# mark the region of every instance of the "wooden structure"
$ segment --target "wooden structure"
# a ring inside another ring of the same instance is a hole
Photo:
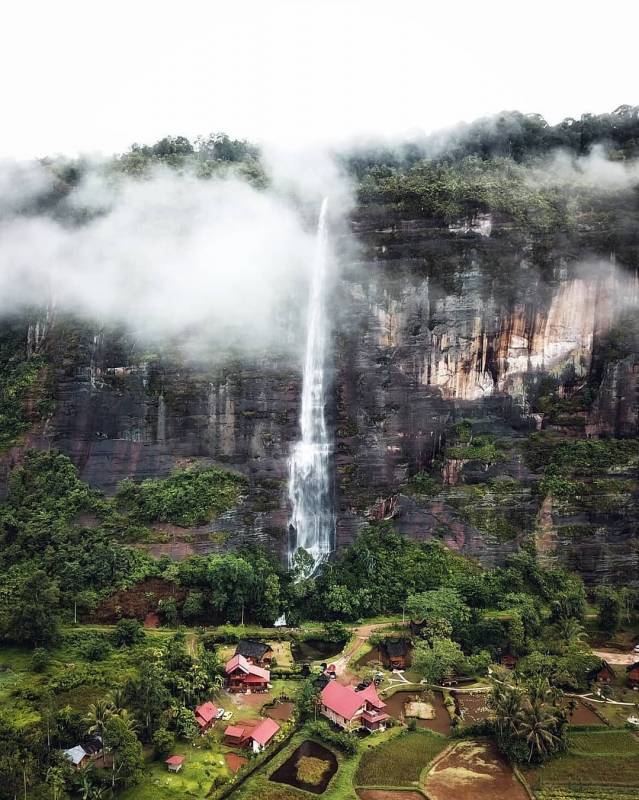
[[[322,691],[320,697],[320,713],[332,722],[347,731],[364,728],[370,731],[384,730],[389,716],[383,710],[386,706],[378,696],[375,686],[371,684],[360,692],[350,686],[344,686],[336,681],[330,681]]]
[[[236,693],[241,692],[246,693],[267,691],[270,679],[270,672],[266,669],[250,663],[243,655],[237,654],[232,657],[227,663],[225,667],[225,671],[227,678],[227,687],[229,692]]]
[[[239,639],[234,655],[241,655],[250,663],[262,667],[268,667],[273,658],[273,650],[269,644],[257,640],[249,639]]]
[[[167,764],[168,771],[172,772],[177,773],[181,770],[185,760],[185,756],[176,755],[168,757],[165,761],[166,766]]]

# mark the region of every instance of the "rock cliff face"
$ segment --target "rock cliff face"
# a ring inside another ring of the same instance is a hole
[[[351,541],[366,519],[392,517],[400,530],[419,538],[436,537],[487,564],[498,563],[527,536],[536,536],[543,556],[580,570],[588,578],[626,580],[637,573],[635,466],[628,465],[625,507],[620,511],[569,509],[534,493],[540,477],[525,463],[523,446],[531,431],[549,427],[567,436],[638,436],[639,353],[633,343],[622,352],[610,347],[610,333],[637,302],[637,277],[632,267],[636,242],[617,259],[608,234],[587,229],[554,238],[524,232],[502,220],[484,218],[445,229],[429,221],[379,211],[355,213],[351,223],[359,254],[343,265],[334,293],[332,393],[328,417],[334,428],[338,547]],[[253,541],[283,554],[286,542],[288,453],[297,433],[302,370],[289,359],[270,357],[257,363],[237,362],[210,367],[191,365],[179,351],[145,354],[130,336],[54,319],[30,333],[31,346],[46,348],[53,375],[55,412],[32,436],[38,446],[55,446],[72,457],[85,480],[110,492],[125,477],[165,476],[175,465],[197,462],[222,464],[249,476],[251,489],[240,507],[206,528],[184,532],[173,528],[153,550],[181,555]],[[498,442],[489,453],[445,451],[461,420],[474,435],[493,437]],[[559,407],[587,391],[589,400],[559,414],[537,401],[549,382]],[[564,532],[567,516],[586,525],[578,543]],[[427,493],[415,486],[415,476],[432,481]]]

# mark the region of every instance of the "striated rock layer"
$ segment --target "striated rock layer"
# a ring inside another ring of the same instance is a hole
[[[534,236],[502,221],[485,219],[444,228],[427,219],[412,219],[378,210],[354,214],[352,225],[358,256],[345,262],[334,295],[332,402],[326,413],[336,438],[337,547],[350,542],[368,518],[393,518],[399,529],[416,538],[436,537],[487,564],[499,563],[533,528],[509,537],[497,536],[460,513],[456,487],[503,479],[533,484],[538,478],[526,468],[516,441],[549,422],[534,402],[542,382],[552,377],[558,396],[567,398],[587,385],[595,397],[580,413],[578,435],[637,436],[639,412],[639,352],[611,353],[607,339],[623,314],[636,307],[638,293],[632,248],[616,253],[607,233],[587,229],[559,237]],[[146,354],[130,336],[49,319],[30,330],[30,347],[46,347],[53,372],[55,411],[34,436],[38,446],[54,446],[71,455],[85,480],[110,492],[124,477],[157,477],[184,463],[217,463],[248,475],[251,489],[239,508],[181,540],[179,529],[158,551],[180,556],[256,541],[285,556],[286,543],[288,455],[297,438],[302,366],[285,357],[269,356],[253,363],[228,361],[215,367],[190,365],[179,351]],[[530,511],[544,555],[580,570],[588,578],[626,579],[638,556],[628,515],[597,525],[591,541],[579,544],[579,556],[561,536],[551,506]],[[441,457],[452,426],[462,419],[509,442],[499,465]],[[422,496],[406,491],[412,477],[425,470],[453,490]]]

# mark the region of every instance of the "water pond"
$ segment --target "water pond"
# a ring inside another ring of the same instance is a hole
[[[279,783],[285,784],[315,794],[320,794],[324,792],[338,767],[337,759],[331,751],[316,742],[308,740],[301,744],[281,766],[271,774],[270,780]],[[311,782],[307,782],[302,779],[302,775],[314,775],[315,779]]]
[[[307,662],[320,660],[324,661],[328,661],[334,658],[341,652],[343,645],[338,642],[330,641],[318,638],[319,639],[308,639],[301,641],[293,641],[291,644],[291,649],[294,660],[298,662]]]

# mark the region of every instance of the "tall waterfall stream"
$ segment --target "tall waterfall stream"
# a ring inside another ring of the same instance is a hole
[[[332,442],[327,427],[325,414],[326,398],[326,375],[325,362],[328,339],[326,301],[329,260],[327,221],[328,198],[323,199],[319,218],[308,313],[308,322],[300,419],[301,437],[292,448],[289,473],[289,496],[292,509],[289,525],[288,560],[291,566],[296,551],[302,547],[313,557],[314,571],[332,550],[335,528],[331,475]]]

